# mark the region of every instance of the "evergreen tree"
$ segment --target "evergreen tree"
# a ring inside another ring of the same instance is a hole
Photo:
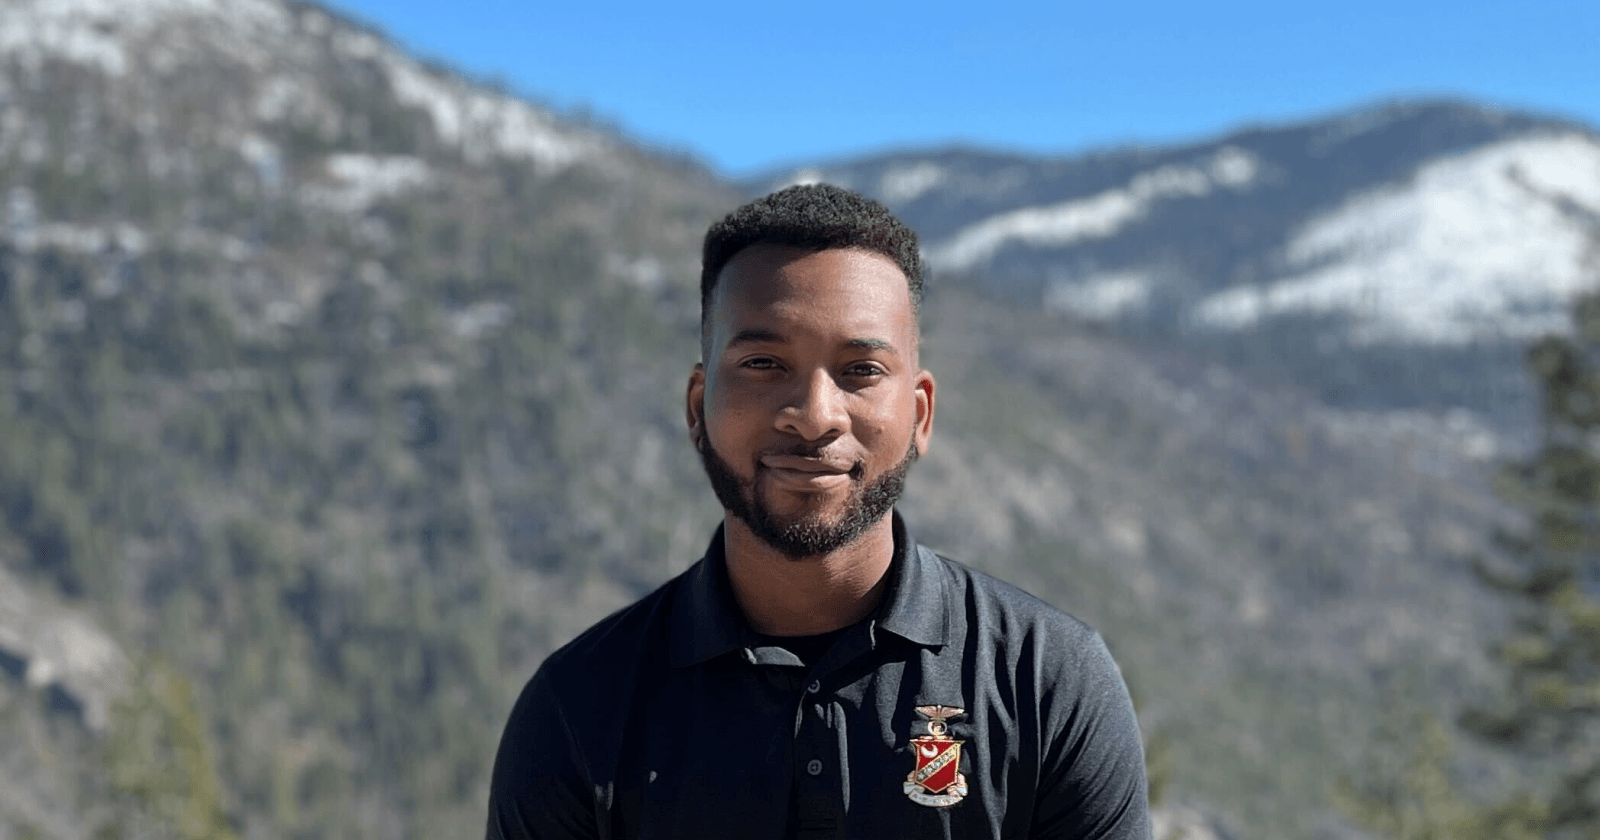
[[[238,840],[226,817],[225,792],[214,767],[214,750],[205,715],[195,700],[193,687],[189,680],[162,661],[150,661],[141,668],[134,688],[118,707],[113,737],[106,747],[107,767],[116,803],[116,821],[106,823],[95,835],[98,840],[153,838],[184,840]]]
[[[1401,712],[1388,736],[1411,744],[1398,767],[1377,760],[1364,779],[1340,779],[1334,800],[1370,830],[1395,840],[1573,840],[1600,836],[1600,571],[1600,291],[1581,298],[1575,306],[1576,331],[1572,336],[1548,335],[1528,349],[1528,363],[1542,394],[1540,447],[1528,458],[1504,466],[1495,477],[1498,494],[1527,515],[1522,531],[1497,533],[1498,557],[1477,563],[1478,576],[1512,605],[1512,631],[1490,651],[1506,675],[1506,692],[1497,704],[1469,706],[1460,716],[1461,728],[1493,745],[1513,752],[1531,768],[1525,788],[1494,804],[1481,804],[1459,783],[1448,733],[1429,713]]]
[[[1465,729],[1491,742],[1521,752],[1543,769],[1533,773],[1533,792],[1497,809],[1501,817],[1536,822],[1547,839],[1600,837],[1600,674],[1600,469],[1600,292],[1583,297],[1575,307],[1576,334],[1546,337],[1529,349],[1529,364],[1542,393],[1542,444],[1530,458],[1503,469],[1497,479],[1502,495],[1528,515],[1528,526],[1521,533],[1499,535],[1504,562],[1479,564],[1480,577],[1514,604],[1512,632],[1492,652],[1508,674],[1508,692],[1499,705],[1471,708],[1460,718]]]

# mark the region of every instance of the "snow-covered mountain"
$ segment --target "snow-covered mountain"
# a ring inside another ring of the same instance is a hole
[[[1577,293],[1600,285],[1591,257],[1600,220],[1600,140],[1573,130],[1507,139],[1424,164],[1402,182],[1362,191],[1301,226],[1281,249],[1283,275],[1259,282],[1208,294],[1195,307],[1196,322],[1206,327],[1236,331],[1288,313],[1342,314],[1351,318],[1353,342],[1450,344],[1530,338],[1567,328],[1570,302]]]
[[[1496,356],[1496,381],[1515,377],[1516,352],[1502,352],[1544,332],[1566,329],[1572,296],[1600,283],[1600,137],[1586,127],[1464,104],[1394,104],[1300,125],[1250,129],[1184,148],[1123,150],[1058,160],[958,151],[895,154],[795,170],[751,186],[758,191],[787,181],[830,180],[877,195],[925,233],[926,257],[940,278],[1124,332],[1213,350],[1221,359],[1252,362],[1312,383],[1334,355],[1366,371],[1366,393],[1345,390],[1342,400],[1399,408],[1459,404],[1490,412],[1494,402],[1527,402],[1501,385],[1477,395],[1429,386],[1429,370],[1443,365],[1442,380],[1456,381],[1454,368]]]
[[[47,836],[438,837],[480,824],[493,741],[522,683],[548,650],[692,562],[719,514],[681,429],[681,383],[696,354],[699,236],[738,200],[737,188],[704,169],[408,56],[370,29],[312,4],[271,0],[14,0],[0,5],[0,594],[0,734],[0,788],[0,836]],[[1470,412],[1330,410],[1313,398],[1371,387],[1372,369],[1416,373],[1397,394],[1485,387],[1470,345],[1361,335],[1341,310],[1313,307],[1322,274],[1363,254],[1376,267],[1401,258],[1410,239],[1442,236],[1424,193],[1453,208],[1463,193],[1517,225],[1538,216],[1524,193],[1564,192],[1557,151],[1590,136],[1567,125],[1462,106],[1401,106],[1178,149],[1127,150],[1054,161],[965,151],[901,156],[830,168],[826,175],[889,197],[924,234],[937,272],[925,313],[926,351],[941,381],[939,442],[920,463],[903,508],[923,539],[1085,617],[1113,644],[1170,766],[1167,814],[1199,837],[1354,837],[1326,800],[1333,778],[1372,767],[1366,735],[1396,700],[1444,711],[1491,676],[1479,652],[1501,615],[1462,564],[1504,514],[1483,484],[1493,442]],[[1299,365],[1308,374],[1285,388],[1238,374],[1268,362]],[[1510,180],[1472,181],[1530,143],[1543,150]],[[1218,305],[1240,289],[1261,289],[1260,303]],[[1583,220],[1584,194],[1574,193],[1561,218]],[[1474,210],[1478,232],[1502,224]]]
[[[248,129],[254,120],[290,119],[306,123],[328,137],[346,130],[373,131],[375,126],[345,126],[346,113],[334,90],[318,80],[330,65],[344,64],[353,72],[378,74],[400,105],[424,112],[439,143],[476,162],[495,156],[521,159],[546,169],[558,169],[580,159],[598,160],[612,143],[602,134],[559,122],[545,110],[418,61],[378,34],[311,4],[263,0],[9,0],[0,11],[0,55],[35,66],[52,59],[98,70],[111,83],[151,96],[151,86],[171,82],[173,73],[192,68],[196,58],[215,57],[247,84],[247,95],[225,114],[213,114],[219,131],[232,132],[241,152],[271,167],[277,152]],[[355,164],[334,176],[353,185],[392,182],[381,164]]]

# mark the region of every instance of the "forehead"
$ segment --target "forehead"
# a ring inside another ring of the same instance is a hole
[[[895,262],[883,254],[857,249],[834,249],[810,251],[789,246],[760,244],[742,250],[722,269],[712,304],[713,330],[720,332],[730,327],[743,328],[750,320],[810,322],[826,322],[835,327],[898,332],[915,329],[908,280]]]

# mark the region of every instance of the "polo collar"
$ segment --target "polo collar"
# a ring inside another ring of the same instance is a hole
[[[890,580],[874,624],[874,630],[885,630],[914,643],[926,646],[942,646],[949,641],[949,623],[948,572],[932,551],[917,544],[912,538],[900,514],[896,511],[892,514],[895,548],[895,556],[889,572]]]
[[[702,559],[685,573],[674,596],[670,649],[671,664],[675,669],[695,665],[749,645],[755,638],[737,604],[726,568],[724,529],[719,525]],[[895,552],[889,572],[890,578],[884,599],[871,620],[875,647],[880,629],[920,645],[937,646],[948,643],[949,619],[947,608],[947,574],[932,551],[916,545],[897,510],[892,513]]]
[[[743,645],[747,624],[737,604],[727,572],[725,558],[724,528],[719,524],[702,559],[688,570],[681,580],[674,597],[670,647],[671,664],[675,669],[695,665],[739,648]]]

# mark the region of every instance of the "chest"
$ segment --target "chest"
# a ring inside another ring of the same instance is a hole
[[[864,656],[830,669],[760,664],[734,658],[680,671],[632,699],[615,766],[610,821],[614,838],[738,838],[1025,837],[1038,779],[1039,751],[1032,695],[982,663],[916,649],[896,656]]]

